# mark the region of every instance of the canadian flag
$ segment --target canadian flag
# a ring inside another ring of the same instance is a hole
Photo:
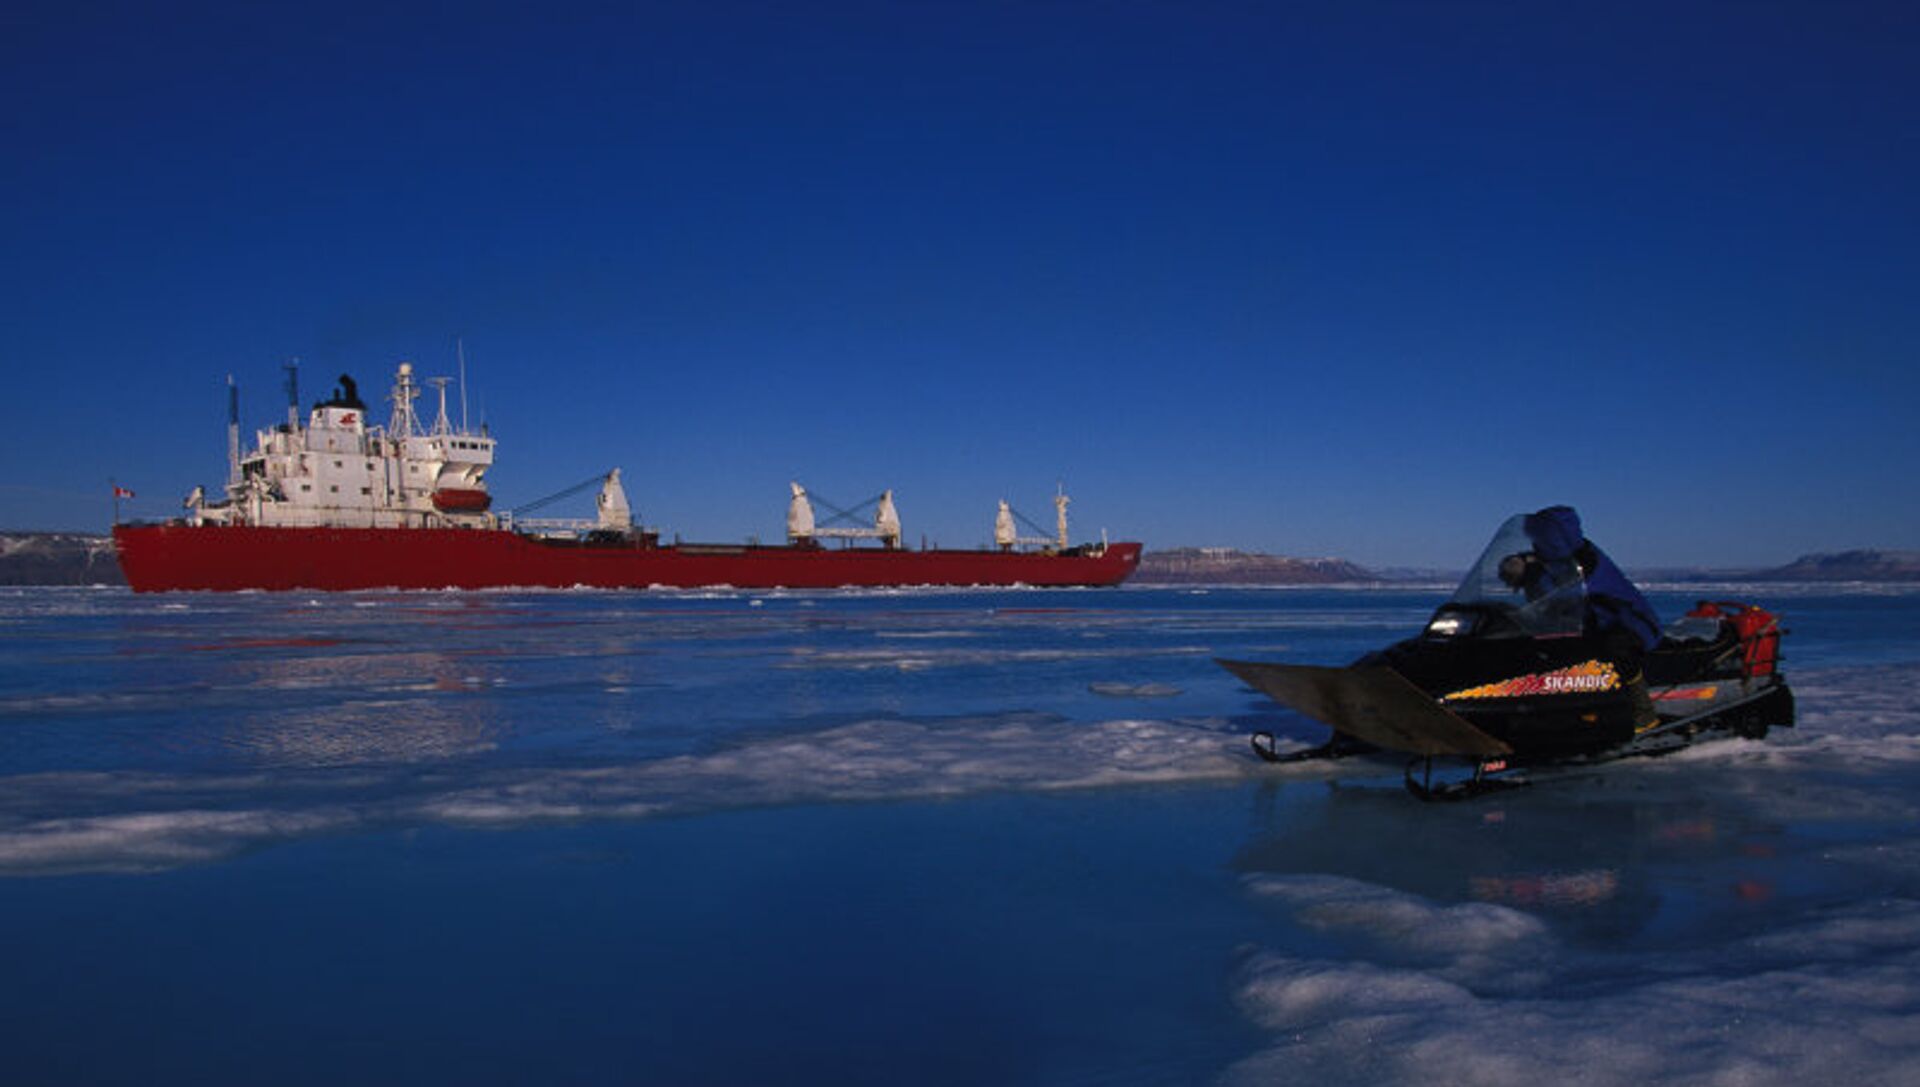
[[[113,496],[117,499],[131,499],[135,497],[135,491],[115,485],[113,487]]]

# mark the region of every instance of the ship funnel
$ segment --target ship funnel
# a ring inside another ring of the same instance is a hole
[[[286,374],[284,386],[287,394],[287,425],[289,433],[297,430],[299,426],[299,413],[300,405],[298,377],[299,359],[295,356],[282,366]]]

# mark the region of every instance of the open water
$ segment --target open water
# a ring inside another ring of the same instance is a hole
[[[1785,614],[1800,728],[1558,778],[1465,805],[1421,805],[1400,790],[1398,762],[1269,768],[1246,753],[1250,730],[1316,735],[1212,665],[1214,655],[1337,664],[1417,629],[1445,590],[1149,590],[1021,592],[132,595],[118,590],[0,590],[0,1083],[1490,1083],[1920,1083],[1920,592],[1730,587],[1651,594],[1665,616],[1699,595],[1744,595]]]

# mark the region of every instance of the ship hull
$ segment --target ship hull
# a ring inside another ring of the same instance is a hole
[[[654,545],[624,540],[602,542],[539,538],[496,529],[381,529],[260,527],[172,523],[115,526],[114,541],[128,585],[140,592],[183,591],[546,588],[582,587],[640,589],[655,587],[818,588],[904,586],[1107,586],[1119,584],[1136,569],[1142,545],[1128,542],[1068,553],[681,544]]]

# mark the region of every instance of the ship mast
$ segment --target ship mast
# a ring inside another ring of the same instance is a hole
[[[396,380],[390,398],[394,406],[388,429],[390,438],[398,440],[419,436],[419,428],[412,401],[420,395],[418,387],[413,380],[413,368],[410,362],[402,361],[399,366]]]
[[[237,486],[241,478],[240,461],[239,412],[238,388],[231,374],[227,375],[229,416],[227,437],[229,469],[228,487]]]
[[[466,374],[463,339],[456,338],[456,351],[458,360],[460,393],[462,419],[460,431],[463,436],[471,433],[469,429]]]
[[[299,403],[298,378],[299,358],[295,356],[282,366],[286,372],[285,387],[288,398],[288,428],[290,433],[299,429]]]

